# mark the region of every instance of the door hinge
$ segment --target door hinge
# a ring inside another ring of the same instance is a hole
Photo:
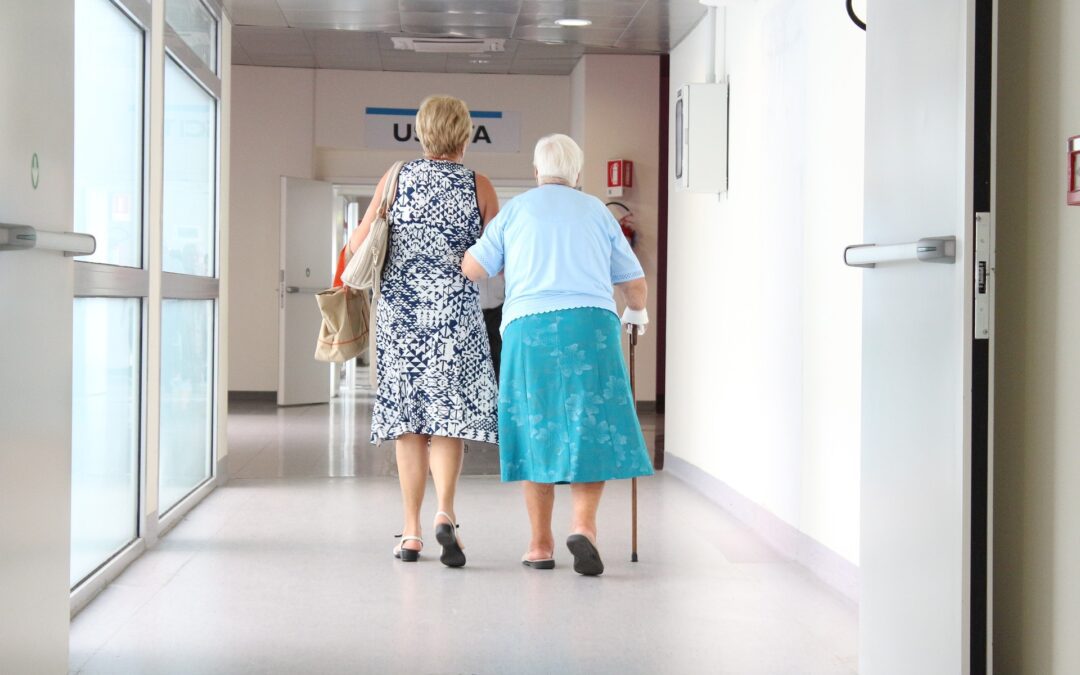
[[[990,316],[993,298],[992,293],[993,289],[992,276],[993,272],[991,251],[992,245],[992,214],[988,212],[980,212],[975,215],[974,241],[974,313],[973,322],[975,339],[991,339]]]

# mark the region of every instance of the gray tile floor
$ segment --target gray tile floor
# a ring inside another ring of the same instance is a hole
[[[530,571],[517,562],[527,543],[527,525],[518,487],[497,481],[497,456],[491,446],[470,446],[459,494],[458,512],[469,563],[457,571],[439,565],[434,540],[418,565],[394,561],[390,551],[400,523],[392,444],[372,448],[366,441],[371,406],[362,392],[328,405],[283,409],[267,404],[236,404],[229,418],[230,482],[213,493],[72,621],[71,670],[84,673],[632,673],[828,674],[856,672],[857,608],[796,565],[783,560],[727,514],[669,475],[640,480],[640,563],[629,563],[629,484],[610,484],[600,511],[600,545],[608,569],[601,578],[574,575],[566,549],[557,551],[557,570]],[[556,509],[557,539],[567,535],[568,492],[559,490]],[[651,445],[662,432],[662,418],[644,418]],[[433,518],[434,505],[429,496],[425,511]]]

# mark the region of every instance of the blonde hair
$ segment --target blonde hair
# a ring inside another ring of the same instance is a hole
[[[565,134],[551,134],[540,139],[535,146],[534,155],[534,164],[539,178],[554,178],[563,180],[572,186],[576,185],[583,167],[584,158],[582,150],[574,140]]]
[[[437,157],[452,157],[458,155],[471,138],[473,128],[469,110],[464,101],[450,96],[436,95],[425,98],[421,104],[416,116],[416,131],[425,154]]]

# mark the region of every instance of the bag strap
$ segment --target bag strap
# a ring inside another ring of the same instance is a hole
[[[380,214],[385,219],[396,197],[398,178],[401,170],[405,163],[404,161],[398,161],[393,165],[388,173],[380,203]]]

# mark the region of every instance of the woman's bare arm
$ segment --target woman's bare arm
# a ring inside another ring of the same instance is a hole
[[[487,177],[481,174],[477,173],[476,178],[477,201],[481,212],[482,222],[485,225],[491,221],[499,212],[499,204],[497,195],[494,186]]]
[[[462,266],[462,271],[466,277],[475,282],[483,280],[489,277],[489,275],[483,266],[467,251],[463,257]]]
[[[646,279],[643,277],[614,285],[617,291],[625,305],[634,310],[640,310],[645,308],[647,299],[648,289]]]
[[[486,226],[499,212],[498,198],[493,185],[487,177],[477,172],[476,177],[477,203],[481,213],[482,223]],[[462,259],[462,273],[472,281],[477,282],[490,277],[482,265],[467,251]]]
[[[361,221],[350,237],[348,244],[350,254],[354,253],[361,245],[369,234],[371,225],[375,219],[389,171],[380,180],[375,190],[375,194],[372,199]]]

